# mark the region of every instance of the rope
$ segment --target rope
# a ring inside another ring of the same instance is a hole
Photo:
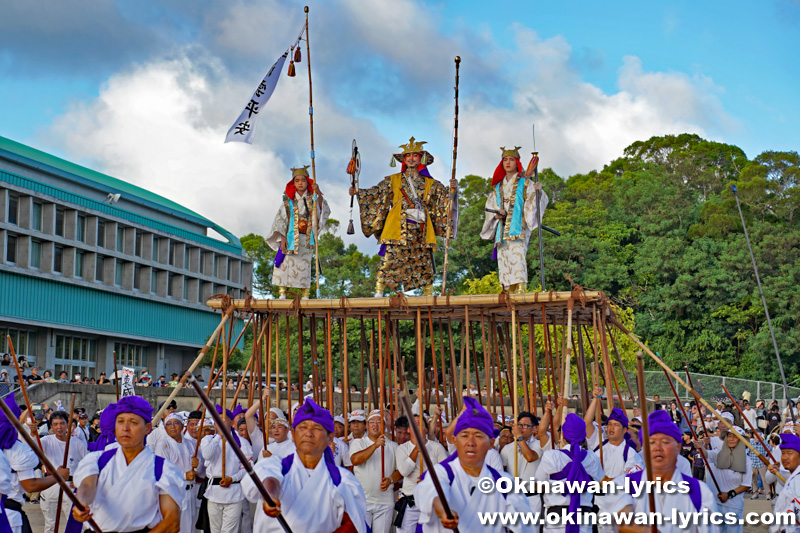
[[[226,314],[233,304],[231,296],[225,293],[220,293],[212,296],[208,300],[220,300],[220,306],[223,314]]]
[[[409,308],[407,298],[403,292],[399,292],[394,296],[389,296],[389,304],[390,308],[399,308],[404,311],[408,311]]]
[[[293,313],[296,318],[300,316],[300,311],[301,295],[299,294],[295,294],[293,299],[293,303],[292,304],[291,309]]]
[[[342,295],[339,300],[339,304],[340,308],[344,309],[348,309],[352,307],[347,296],[346,295]]]
[[[253,304],[257,301],[252,295],[246,286],[245,286],[244,290],[246,294],[242,308],[245,313],[254,313]]]

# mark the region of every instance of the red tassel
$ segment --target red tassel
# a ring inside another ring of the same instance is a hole
[[[298,62],[297,63],[301,62],[301,51],[299,47],[297,48],[296,48],[294,56],[294,62]]]
[[[295,69],[294,62],[292,61],[290,61],[290,66],[289,64],[287,75],[290,77],[295,77]]]

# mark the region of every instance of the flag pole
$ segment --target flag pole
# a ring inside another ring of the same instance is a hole
[[[310,151],[312,175],[312,179],[316,187],[317,183],[316,179],[315,166],[314,132],[313,113],[313,99],[309,37],[308,20],[309,6],[304,6],[305,20],[306,61],[307,65],[309,85],[309,114],[310,136]],[[315,192],[313,207],[314,209],[313,218],[315,245],[316,286],[316,295],[317,299],[321,299],[320,281],[319,242],[319,227],[317,199],[318,194]]]

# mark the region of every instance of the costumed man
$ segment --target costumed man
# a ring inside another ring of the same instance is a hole
[[[290,426],[285,414],[281,409],[274,407],[269,410],[269,441],[266,448],[257,460],[261,460],[261,457],[270,457],[274,455],[281,459],[295,452],[296,448],[295,444],[290,437]]]
[[[23,493],[39,492],[44,491],[56,484],[55,478],[50,475],[39,478],[35,477],[34,471],[39,463],[39,459],[26,443],[19,440],[17,431],[13,424],[6,418],[4,413],[0,410],[0,449],[6,458],[11,470],[11,490],[2,494],[5,513],[9,522],[10,528],[13,533],[25,533],[31,531],[28,518],[23,509],[24,502]],[[16,418],[22,416],[22,411],[16,403],[12,394],[4,400]],[[69,469],[59,467],[63,459],[63,448],[62,454],[58,462],[57,472],[66,480],[69,475]],[[28,424],[35,427],[35,422],[31,419]],[[35,429],[31,429],[32,437]]]
[[[388,533],[391,528],[395,499],[392,485],[403,478],[396,468],[396,460],[397,444],[387,437],[385,433],[381,433],[381,412],[377,410],[372,410],[367,419],[367,434],[362,438],[353,440],[350,444],[350,459],[353,465],[356,478],[362,485],[366,498],[366,521],[372,532],[377,533]]]
[[[414,491],[420,479],[421,474],[427,470],[427,466],[421,457],[420,450],[414,432],[409,431],[409,440],[398,446],[396,459],[398,472],[403,476],[400,499],[395,505],[397,513],[394,524],[398,532],[409,533],[415,533],[420,513],[414,498]],[[437,441],[428,439],[426,427],[421,432],[424,445],[432,462],[436,465],[447,458],[447,453],[444,447]],[[413,423],[419,427],[419,415],[415,414]]]
[[[42,449],[52,464],[60,466],[63,462],[67,439],[69,432],[69,422],[67,414],[61,410],[51,413],[50,420],[51,434],[41,437]],[[56,484],[41,492],[40,506],[44,517],[45,525],[44,532],[49,533],[54,532],[56,519],[58,512],[58,499],[60,490],[60,485]],[[87,448],[81,439],[71,438],[69,443],[70,447],[66,466],[68,471],[73,473],[87,452]],[[67,497],[62,495],[62,515],[61,523],[65,524],[68,520],[70,506]]]
[[[539,422],[537,417],[531,413],[523,411],[519,413],[516,424],[512,427],[512,436],[520,444],[516,445],[512,442],[504,447],[500,453],[504,467],[510,475],[526,479],[533,477],[538,466],[543,452],[537,435]],[[515,448],[517,452],[516,467],[515,473]]]
[[[280,513],[293,531],[322,532],[349,531],[364,533],[368,530],[365,521],[366,502],[363,490],[354,475],[346,469],[335,465],[330,448],[334,431],[333,417],[328,411],[320,407],[311,399],[307,399],[294,415],[293,422],[297,450],[283,459],[273,456],[258,462],[253,469],[264,484],[273,500],[274,506],[268,505],[262,498],[251,478],[247,476],[242,483],[243,492],[249,501],[263,504],[262,508],[257,510],[254,525],[254,533],[276,533],[284,531],[276,518]]]
[[[749,492],[752,481],[752,464],[746,453],[747,447],[728,428],[721,430],[719,437],[723,445],[714,449],[709,436],[704,437],[704,441],[695,441],[696,447],[705,446],[708,463],[712,473],[718,484],[720,492],[716,495],[717,507],[721,513],[734,513],[739,519],[743,518],[744,494]],[[722,533],[742,533],[743,525],[738,522],[734,524],[722,524]],[[737,426],[732,426],[733,430],[743,436],[745,431]]]
[[[5,453],[0,453],[0,530],[10,531],[11,529],[5,507],[6,495],[10,494],[13,490],[12,483],[12,471]]]
[[[545,450],[535,474],[535,479],[543,481],[566,481],[564,493],[549,492],[542,495],[545,513],[555,513],[564,517],[567,513],[574,518],[577,512],[588,513],[592,511],[592,493],[585,492],[570,491],[570,483],[602,481],[605,476],[598,457],[593,453],[586,451],[586,424],[577,414],[569,413],[560,429],[564,446],[556,450]],[[593,530],[591,525],[587,525],[585,518],[580,526],[576,523],[559,525],[549,522],[544,527],[545,532],[588,533]]]
[[[395,292],[422,289],[426,296],[432,295],[434,274],[433,253],[436,249],[436,236],[445,236],[448,222],[448,189],[430,175],[427,166],[435,160],[432,155],[423,149],[424,141],[417,141],[412,137],[406,145],[401,145],[402,152],[393,155],[392,166],[397,162],[402,163],[401,172],[388,176],[371,188],[357,190],[351,187],[348,191],[352,197],[357,193],[363,234],[367,237],[375,235],[381,245],[379,254],[382,258],[377,277],[375,297],[383,296],[385,286]],[[457,192],[452,204],[452,237],[455,238],[457,226]],[[457,191],[457,180],[450,179],[450,189]]]
[[[775,465],[771,465],[763,483],[769,484],[781,481],[777,477],[778,471],[787,481],[779,491],[774,503],[774,512],[776,516],[776,523],[779,514],[790,513],[795,516],[795,524],[774,524],[770,526],[770,533],[797,533],[800,529],[800,478],[800,437],[790,433],[784,433],[780,435],[782,441],[780,445],[781,455],[780,462],[782,467],[778,470]]]
[[[266,242],[277,253],[272,278],[272,285],[278,287],[280,299],[286,299],[286,288],[298,288],[302,290],[302,298],[309,298],[311,282],[311,266],[318,237],[314,225],[314,205],[317,206],[317,228],[324,228],[330,213],[330,208],[318,187],[308,173],[309,165],[292,169],[292,180],[287,183],[284,193],[282,204],[279,208]]]
[[[485,461],[487,452],[494,449],[492,441],[495,431],[491,416],[477,400],[471,397],[464,397],[464,409],[458,418],[454,430],[456,452],[434,467],[445,498],[453,514],[453,519],[448,519],[430,476],[427,471],[414,491],[415,504],[418,508],[421,531],[442,533],[455,527],[464,532],[481,531],[499,532],[508,530],[518,532],[524,530],[521,520],[512,525],[502,525],[499,521],[492,525],[482,525],[478,513],[525,513],[531,511],[527,498],[513,491],[505,494],[495,490],[486,493],[478,487],[483,478],[498,480],[502,477],[511,478],[507,473],[492,468]]]
[[[366,433],[366,419],[364,410],[358,409],[352,412],[349,417],[349,428],[351,432],[346,439],[347,444],[352,444],[353,440],[359,439],[364,437]]]
[[[230,443],[226,442],[218,431],[216,435],[205,436],[200,443],[208,479],[207,487],[204,495],[206,502],[206,510],[211,533],[235,533],[239,531],[241,517],[244,498],[240,484],[246,473]],[[230,424],[232,417],[232,412],[217,405],[216,410],[222,416],[225,423]],[[233,437],[237,445],[242,446],[241,441],[234,431]],[[223,443],[225,447],[225,463],[223,469]]]
[[[177,412],[177,404],[175,400],[172,400],[164,409],[162,417],[157,426],[153,427],[152,431],[147,436],[145,442],[146,446],[150,448],[151,451],[155,452],[157,445],[163,439],[168,438],[167,432],[165,429],[163,421],[171,414]],[[157,413],[163,407],[165,402],[163,402],[158,406]]]
[[[335,433],[332,446],[332,450],[335,462],[337,466],[343,466],[349,469],[353,468],[350,459],[349,446],[345,440],[344,436],[345,424],[345,418],[341,415],[337,415],[334,420]]]
[[[194,533],[194,517],[196,505],[196,499],[194,487],[196,475],[192,464],[194,448],[184,436],[183,431],[183,418],[177,413],[170,413],[163,422],[168,438],[163,439],[157,444],[155,452],[157,456],[164,458],[178,467],[183,474],[184,481],[184,492],[182,500],[179,502],[181,511],[180,528],[180,533]]]
[[[607,439],[602,441],[602,466],[608,479],[612,479],[627,473],[636,466],[636,447],[628,430],[629,421],[623,409],[619,408],[613,408],[605,423]],[[601,401],[598,394],[591,403],[584,420],[587,427],[587,443],[596,444],[592,449],[600,459],[600,431],[593,420],[597,406]]]
[[[502,147],[502,160],[494,172],[491,184],[493,189],[487,198],[485,208],[485,220],[480,236],[486,240],[493,240],[494,244],[493,258],[498,260],[498,279],[505,290],[514,293],[525,293],[528,281],[528,276],[526,255],[531,234],[533,230],[539,227],[548,201],[546,193],[542,190],[541,183],[536,183],[530,178],[523,177],[523,168],[520,160],[519,147],[508,149]],[[541,192],[540,202],[537,208],[537,191]]]
[[[185,484],[183,473],[173,464],[155,455],[144,443],[145,435],[150,431],[153,410],[148,402],[138,396],[127,396],[120,399],[115,408],[116,416],[115,432],[119,447],[90,453],[80,462],[73,477],[77,490],[77,496],[86,508],[83,512],[74,507],[66,529],[68,533],[78,532],[86,520],[91,517],[104,532],[135,532],[153,529],[160,531],[176,531],[180,526],[180,503],[183,497]]]
[[[688,484],[688,492],[682,489],[671,491],[657,490],[655,497],[656,510],[650,509],[648,492],[643,489],[638,496],[632,491],[624,491],[626,475],[632,482],[632,486],[648,480],[646,471],[638,471],[616,477],[613,481],[618,488],[615,492],[604,496],[604,510],[615,514],[626,513],[659,513],[664,516],[671,516],[674,508],[683,513],[694,512],[716,512],[717,508],[713,492],[706,484],[681,471],[677,466],[685,460],[679,456],[682,439],[680,429],[672,420],[668,412],[663,410],[657,410],[648,415],[651,459],[654,481],[680,483]],[[694,533],[714,533],[719,531],[719,526],[709,523],[704,525],[701,521],[690,521],[686,524],[673,523],[665,519],[657,528],[662,533],[678,533],[686,531]],[[618,528],[619,533],[649,533],[651,526],[619,523]]]

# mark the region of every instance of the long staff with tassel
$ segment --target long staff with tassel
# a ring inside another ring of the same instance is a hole
[[[454,113],[453,155],[451,174],[451,180],[456,179],[457,144],[458,146],[458,115],[459,107],[458,103],[459,83],[459,70],[461,59],[459,55],[454,58],[455,64],[455,81],[454,92],[455,96]],[[449,192],[447,208],[447,223],[445,243],[441,294],[445,296],[446,290],[449,246],[451,235],[451,229],[453,222],[451,222],[454,199],[457,203],[456,192],[452,188]]]

